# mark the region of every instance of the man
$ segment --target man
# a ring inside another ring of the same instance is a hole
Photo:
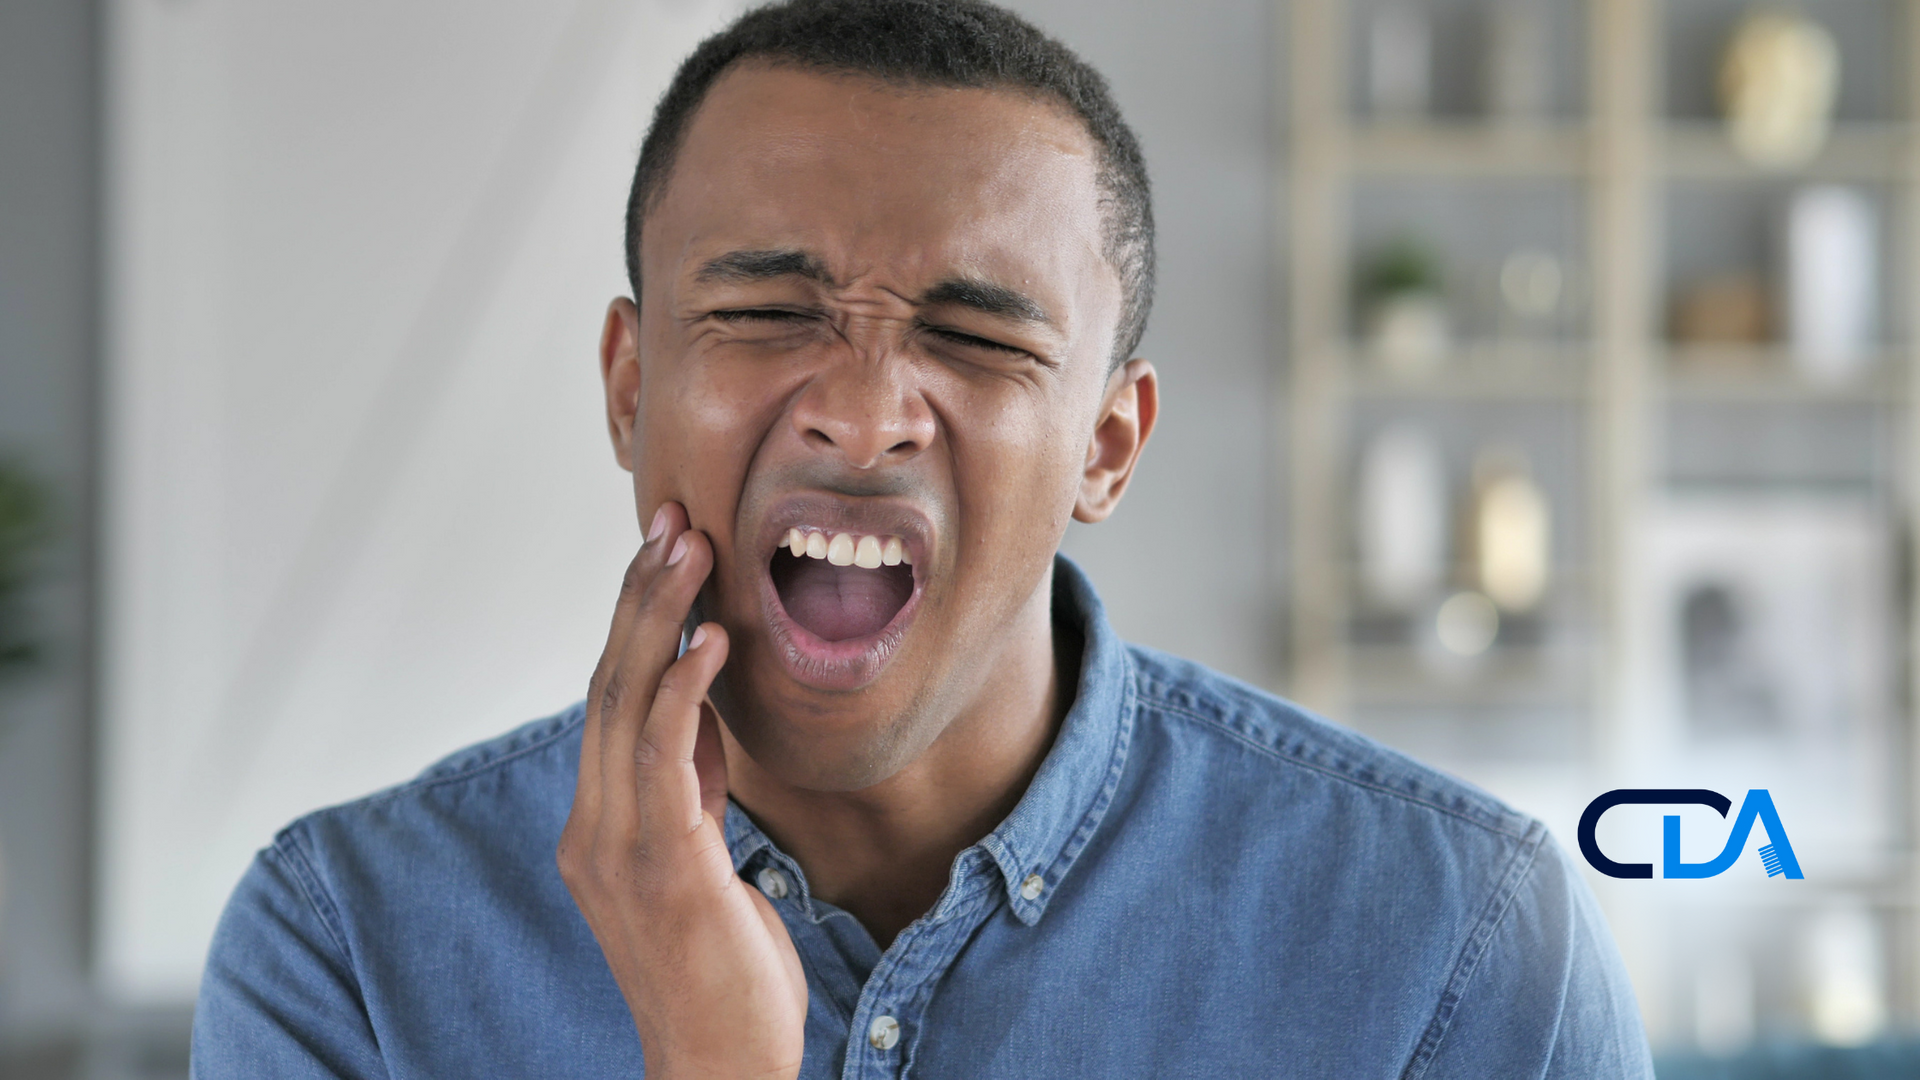
[[[977,0],[797,0],[750,14],[696,50],[661,101],[637,168],[626,236],[634,296],[611,304],[600,349],[610,435],[646,526],[584,703],[439,764],[412,784],[302,819],[264,851],[234,894],[211,954],[195,1024],[197,1076],[592,1077],[995,1076],[1650,1077],[1633,998],[1592,897],[1539,825],[1473,790],[1222,676],[1115,640],[1089,582],[1056,552],[1068,520],[1101,521],[1119,501],[1158,415],[1155,370],[1133,355],[1151,302],[1152,228],[1140,152],[1096,72],[1021,21]]]

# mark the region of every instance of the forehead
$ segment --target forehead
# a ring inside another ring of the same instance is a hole
[[[646,219],[643,258],[663,257],[675,267],[732,247],[817,251],[839,278],[879,269],[889,274],[928,278],[962,268],[1035,286],[1105,274],[1118,286],[1103,258],[1096,148],[1080,120],[1059,103],[1003,90],[898,86],[863,77],[751,63],[729,71],[716,82],[690,124],[661,199]]]

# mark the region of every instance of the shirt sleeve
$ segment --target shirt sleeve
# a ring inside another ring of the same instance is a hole
[[[201,984],[192,1031],[191,1074],[194,1080],[252,1080],[260,1077],[371,1080],[388,1076],[334,909],[290,831],[257,856],[232,895],[218,924]]]
[[[1467,955],[1405,1075],[1423,1080],[1483,1080],[1487,1077],[1550,1080],[1654,1080],[1652,1061],[1632,987],[1596,899],[1556,843],[1549,836],[1542,841],[1529,872],[1499,918],[1477,960]]]

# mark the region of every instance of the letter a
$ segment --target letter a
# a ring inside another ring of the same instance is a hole
[[[1705,863],[1691,864],[1681,861],[1679,836],[1680,818],[1668,815],[1664,819],[1663,852],[1663,877],[1687,879],[1710,878],[1724,872],[1737,860],[1756,820],[1765,828],[1770,844],[1760,852],[1769,877],[1782,873],[1789,879],[1804,879],[1803,874],[1768,791],[1764,789],[1751,789],[1744,800],[1725,847],[1715,859]]]

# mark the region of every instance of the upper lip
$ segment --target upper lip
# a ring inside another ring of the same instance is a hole
[[[826,531],[882,536],[899,535],[919,577],[928,562],[933,533],[932,523],[925,513],[908,503],[887,497],[850,497],[821,492],[805,492],[778,499],[766,515],[756,549],[762,562],[769,562],[790,528],[799,527]]]

